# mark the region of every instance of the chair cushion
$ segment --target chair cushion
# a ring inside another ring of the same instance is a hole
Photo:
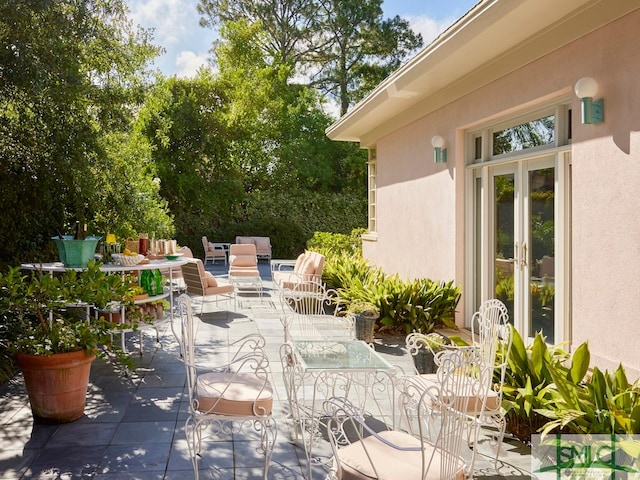
[[[254,237],[254,241],[257,250],[266,251],[270,250],[271,246],[269,237]]]
[[[297,257],[296,262],[294,268],[294,272],[299,273],[302,266],[302,265],[307,257],[305,253],[302,253]]]
[[[271,414],[273,403],[273,392],[270,384],[252,374],[247,373],[213,372],[197,376],[196,384],[196,398],[198,402],[198,411],[215,414],[235,416],[252,416],[256,414],[265,415]]]
[[[441,464],[442,458],[438,450],[434,452],[434,447],[428,443],[424,443],[424,451],[403,451],[395,449],[383,443],[372,435],[360,441],[339,449],[339,459],[343,468],[342,480],[362,480],[369,479],[392,480],[402,479],[406,480],[419,479],[428,479],[439,480],[441,476]],[[421,447],[420,440],[404,432],[394,431],[383,431],[378,434],[386,440],[402,447]],[[427,476],[422,477],[422,461],[421,457],[423,454],[427,463],[433,453],[434,457]],[[464,480],[464,464],[458,459],[458,470],[455,479]],[[378,475],[376,475],[367,456],[367,451],[375,466]]]
[[[230,265],[234,266],[245,267],[251,267],[256,265],[256,260],[255,256],[251,255],[231,255],[229,261]]]
[[[206,272],[205,274],[206,286],[209,287],[217,287],[218,285],[217,281],[213,275],[209,272]]]
[[[227,293],[231,293],[235,290],[234,289],[233,285],[229,284],[228,285],[224,285],[212,286],[206,287],[203,294],[206,295],[219,295]]]
[[[465,413],[472,415],[479,415],[482,408],[482,399],[480,395],[469,398],[458,398],[455,403],[459,406],[463,408]],[[489,389],[485,406],[485,411],[495,411],[500,409],[501,405],[499,394],[500,393],[490,388]],[[422,374],[419,378],[427,385],[439,385],[436,374]],[[473,379],[468,380],[473,383],[472,390],[480,392],[482,390],[479,383]],[[465,403],[467,408],[464,408]]]
[[[254,238],[252,237],[245,237],[240,236],[236,237],[236,243],[239,244],[254,244]]]
[[[306,276],[315,274],[316,270],[316,267],[315,262],[313,257],[309,256],[307,256],[307,257],[302,263],[299,273]]]

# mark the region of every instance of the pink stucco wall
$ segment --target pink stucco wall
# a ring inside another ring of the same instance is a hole
[[[574,113],[571,176],[571,325],[570,340],[573,347],[588,339],[594,365],[613,368],[621,361],[636,375],[640,374],[640,52],[637,40],[640,12],[636,11],[572,43],[377,141],[378,201],[378,239],[364,243],[364,254],[387,272],[397,272],[404,278],[455,279],[465,292],[474,286],[464,284],[464,259],[465,160],[462,149],[465,128],[521,110],[525,111],[554,97],[571,98]],[[572,92],[574,83],[584,75],[596,78],[600,86],[598,96],[605,100],[605,123],[598,125],[581,125],[579,119],[580,103]],[[448,164],[434,164],[430,138],[438,133],[447,140]],[[460,314],[458,324],[465,323]]]

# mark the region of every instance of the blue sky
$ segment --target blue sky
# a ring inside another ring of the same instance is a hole
[[[155,66],[164,74],[168,76],[175,75],[189,77],[195,73],[199,66],[207,62],[208,52],[216,35],[212,30],[199,27],[199,16],[196,9],[197,0],[128,0],[132,20],[136,24],[146,28],[154,28],[155,43],[165,48],[167,52],[155,61]],[[408,20],[413,30],[422,33],[426,45],[476,4],[478,0],[384,0],[382,6],[386,17],[400,16]]]

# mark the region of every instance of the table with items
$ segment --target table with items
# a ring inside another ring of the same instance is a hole
[[[149,260],[133,265],[122,265],[111,263],[101,265],[99,269],[107,273],[120,274],[124,277],[128,273],[134,273],[138,275],[140,285],[144,293],[134,299],[134,305],[139,307],[168,300],[170,307],[168,312],[158,310],[156,317],[152,322],[140,323],[138,327],[140,334],[140,353],[142,354],[143,345],[142,340],[142,330],[149,328],[154,328],[156,333],[156,340],[159,341],[160,333],[159,328],[168,322],[174,336],[178,339],[173,323],[174,314],[173,310],[174,304],[174,298],[173,280],[174,270],[178,269],[189,260],[176,257],[175,259]],[[50,273],[63,272],[70,270],[83,270],[83,267],[67,267],[61,262],[53,262],[49,263],[25,263],[20,266],[26,270],[37,270]],[[126,315],[127,311],[125,305],[119,304],[106,311],[96,311],[96,315],[104,315],[116,323],[127,323]],[[121,349],[126,352],[125,334],[135,329],[119,328],[116,333],[121,333]],[[164,281],[161,271],[168,272],[168,283]]]

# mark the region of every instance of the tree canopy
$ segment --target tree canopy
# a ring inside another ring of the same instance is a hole
[[[4,205],[14,205],[15,209],[0,215],[0,240],[5,250],[3,256],[6,261],[29,252],[37,259],[43,244],[58,230],[67,230],[75,221],[92,222],[97,211],[112,207],[100,204],[95,193],[104,178],[109,178],[118,166],[104,160],[109,155],[120,155],[112,149],[107,152],[103,135],[129,129],[134,107],[141,102],[147,79],[145,64],[159,52],[146,31],[133,29],[126,15],[126,8],[121,0],[54,0],[48,1],[17,0],[0,4],[0,189]]]
[[[271,235],[276,255],[293,255],[317,229],[345,233],[366,224],[366,154],[354,144],[329,141],[324,132],[334,120],[327,112],[329,102],[338,102],[343,113],[422,44],[403,19],[383,19],[380,0],[200,0],[203,26],[220,30],[220,40],[211,46],[218,69],[202,69],[194,79],[166,78],[149,70],[149,62],[161,52],[150,32],[131,25],[125,0],[16,0],[0,4],[0,196],[7,208],[0,212],[0,266],[26,261],[51,260],[56,250],[50,240],[57,232],[72,233],[75,222],[88,223],[89,234],[133,236],[140,232],[178,238],[179,243],[198,248],[201,234],[229,242],[238,234]]]
[[[224,28],[225,24],[244,20],[250,24],[257,24],[263,32],[259,44],[269,65],[283,64],[292,67],[289,71],[290,78],[299,75],[306,77],[309,85],[317,87],[321,93],[328,95],[338,102],[342,114],[396,68],[422,45],[422,37],[411,30],[407,21],[400,18],[383,19],[382,0],[266,0],[257,2],[253,0],[200,0],[198,8],[203,26],[219,28],[223,43],[229,39]]]

